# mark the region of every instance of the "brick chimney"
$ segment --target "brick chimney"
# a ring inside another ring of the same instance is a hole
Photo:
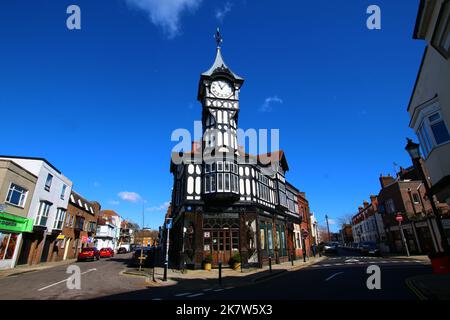
[[[389,174],[386,176],[380,175],[379,181],[380,181],[381,188],[383,188],[390,184],[394,182],[396,180]]]
[[[363,202],[363,208],[365,208],[369,206],[369,201],[368,203],[365,199]]]

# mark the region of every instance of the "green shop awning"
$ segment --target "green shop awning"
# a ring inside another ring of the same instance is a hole
[[[33,226],[33,220],[31,219],[26,218],[14,215],[4,212],[0,212],[0,231],[5,230],[13,232],[32,232]]]

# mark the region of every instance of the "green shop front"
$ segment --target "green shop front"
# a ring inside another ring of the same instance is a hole
[[[21,240],[22,240],[22,233],[27,232],[32,232],[33,226],[33,221],[30,219],[18,216],[5,212],[0,212],[0,270],[5,269],[14,268],[19,253]]]

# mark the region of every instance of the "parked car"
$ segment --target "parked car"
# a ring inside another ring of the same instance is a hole
[[[375,242],[371,242],[367,241],[368,242],[362,242],[360,248],[362,254],[367,255],[379,256],[380,254],[380,250]]]
[[[329,242],[330,243],[325,243],[324,248],[324,252],[327,253],[337,253],[338,247],[339,246],[335,243]]]
[[[120,247],[117,252],[119,254],[124,254],[128,252],[126,248],[124,247]]]
[[[111,248],[102,248],[101,250],[100,248],[99,254],[101,258],[106,258],[113,257],[114,255],[114,250]]]
[[[99,250],[96,249],[98,248],[84,248],[78,253],[77,260],[78,261],[95,260],[99,260],[100,256]]]

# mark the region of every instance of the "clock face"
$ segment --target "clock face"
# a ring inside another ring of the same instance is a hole
[[[226,81],[220,80],[212,82],[211,87],[211,91],[216,97],[221,98],[229,98],[233,93],[233,89],[230,83]]]

